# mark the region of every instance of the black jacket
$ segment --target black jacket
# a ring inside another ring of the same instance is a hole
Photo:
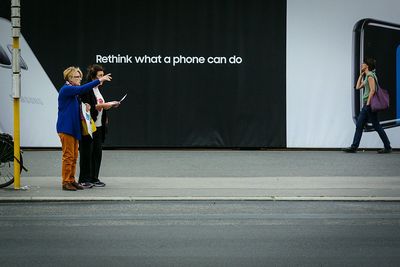
[[[82,103],[86,103],[90,105],[91,106],[90,113],[93,120],[96,121],[97,119],[98,113],[99,113],[96,108],[97,100],[96,98],[93,90],[90,90],[89,92],[80,96],[80,99]],[[107,113],[105,109],[103,109],[102,118],[102,122],[103,132],[102,140],[104,143],[106,132],[107,132],[108,120]]]

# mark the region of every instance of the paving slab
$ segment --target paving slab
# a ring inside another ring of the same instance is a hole
[[[322,177],[106,177],[101,180],[107,184],[105,188],[95,188],[75,191],[75,192],[61,190],[61,182],[59,177],[23,177],[21,181],[21,187],[18,191],[11,187],[0,190],[0,201],[98,201],[113,200],[117,201],[154,200],[288,200],[320,200],[325,201],[329,200],[360,201],[400,201],[400,177],[327,177]]]

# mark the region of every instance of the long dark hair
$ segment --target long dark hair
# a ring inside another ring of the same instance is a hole
[[[87,68],[87,74],[86,78],[88,82],[95,80],[97,77],[97,72],[102,71],[104,72],[104,68],[101,65],[95,64],[91,65]]]
[[[369,57],[365,58],[364,62],[368,67],[370,71],[371,71],[375,70],[376,66],[376,60],[372,58],[367,58]]]

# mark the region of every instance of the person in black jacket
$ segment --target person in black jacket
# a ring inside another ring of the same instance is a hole
[[[108,122],[106,110],[110,109],[110,108],[119,106],[119,102],[116,101],[106,102],[100,92],[99,88],[102,84],[101,82],[99,86],[95,87],[87,93],[81,96],[81,102],[90,105],[90,114],[94,121],[95,121],[96,129],[92,137],[89,135],[83,136],[79,143],[80,161],[79,160],[80,167],[79,184],[85,188],[99,187],[103,187],[106,185],[99,180],[99,174],[102,157],[102,145],[105,139],[106,130]],[[100,78],[104,76],[104,70],[102,66],[95,64],[88,67],[87,80],[89,82]]]

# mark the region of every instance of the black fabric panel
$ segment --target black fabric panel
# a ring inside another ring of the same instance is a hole
[[[106,100],[117,100],[128,92],[128,96],[119,109],[109,111],[110,125],[105,145],[109,147],[218,147],[286,147],[286,1],[274,0],[208,0],[204,1],[182,0],[134,0],[59,2],[44,0],[39,4],[35,1],[22,1],[22,32],[57,89],[63,84],[62,72],[67,66],[78,65],[85,71],[86,66],[95,62],[95,54],[109,55],[114,54],[137,56],[218,56],[229,57],[235,55],[243,59],[242,64],[180,64],[174,67],[168,64],[102,64],[113,76],[113,82],[102,87],[102,93]],[[2,5],[0,16],[10,16]]]

